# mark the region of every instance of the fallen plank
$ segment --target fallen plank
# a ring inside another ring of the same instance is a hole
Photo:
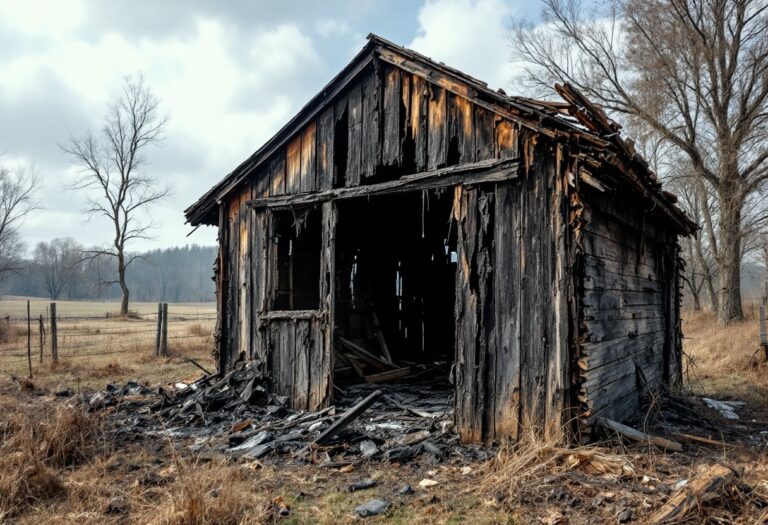
[[[376,383],[383,382],[407,376],[411,373],[410,367],[404,367],[396,369],[375,374],[368,375],[364,376],[365,381],[369,383]]]
[[[385,338],[380,326],[379,321],[372,303],[371,302],[370,307],[371,318],[375,331],[375,336],[383,352],[387,362],[391,365],[396,366],[392,358]]]
[[[343,337],[339,337],[339,342],[348,349],[373,366],[384,371],[390,369],[390,367],[386,360],[369,352],[361,346]]]
[[[730,444],[724,442],[700,436],[684,433],[675,433],[674,436],[679,440],[695,442],[719,447],[732,447],[737,446]]]
[[[724,496],[727,488],[738,476],[733,469],[720,465],[708,466],[707,468],[699,473],[696,478],[673,494],[663,506],[650,517],[649,524],[660,524],[680,521],[690,510],[697,508],[703,503]]]
[[[300,451],[297,455],[301,456],[314,445],[318,445],[322,444],[345,428],[364,412],[381,394],[381,390],[377,390],[345,412],[342,416],[327,429]]]
[[[189,362],[201,370],[207,375],[209,376],[214,375],[210,372],[195,360],[191,358],[187,358],[188,363]]]
[[[347,355],[346,358],[350,365],[354,371],[361,379],[365,380],[365,375],[362,368],[355,355]]]
[[[650,443],[660,448],[672,450],[680,453],[683,449],[681,444],[675,441],[641,432],[633,428],[607,418],[600,417],[596,420],[599,425],[629,439],[643,443]]]

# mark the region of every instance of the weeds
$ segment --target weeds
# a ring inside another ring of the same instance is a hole
[[[99,425],[95,418],[71,407],[61,406],[47,414],[34,417],[19,411],[12,414],[3,421],[2,434],[3,439],[0,445],[0,521],[15,514],[25,506],[52,499],[63,494],[65,487],[55,469],[78,465],[90,458],[100,450]]]
[[[146,522],[161,525],[206,525],[210,524],[235,525],[243,523],[264,523],[268,520],[271,510],[268,500],[261,499],[255,492],[258,480],[253,479],[253,470],[242,467],[228,465],[221,460],[201,465],[186,461],[176,460],[176,468],[179,481],[172,485],[166,497],[167,503],[161,506],[161,513],[154,512],[146,517]]]

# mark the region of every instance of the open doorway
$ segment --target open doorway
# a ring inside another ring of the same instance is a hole
[[[446,392],[450,390],[449,376],[455,353],[455,330],[454,311],[457,263],[455,226],[452,219],[453,189],[442,189],[385,196],[358,198],[337,202],[335,305],[335,353],[334,384],[341,386],[363,383],[414,382],[438,382]]]

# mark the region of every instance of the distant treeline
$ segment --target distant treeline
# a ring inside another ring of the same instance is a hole
[[[22,270],[6,277],[0,284],[0,294],[41,297],[65,300],[108,300],[120,298],[120,289],[116,281],[116,258],[95,255],[70,239],[57,239],[49,243],[39,243]],[[194,302],[214,300],[213,266],[217,251],[215,247],[188,245],[187,246],[153,250],[144,253],[128,255],[133,259],[128,268],[127,281],[132,301]]]

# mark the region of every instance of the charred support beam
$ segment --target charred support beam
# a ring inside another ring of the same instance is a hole
[[[271,197],[251,200],[247,204],[253,208],[282,208],[315,204],[326,201],[347,199],[368,196],[390,194],[460,185],[468,186],[486,183],[504,182],[518,178],[520,162],[516,159],[494,159],[466,165],[459,165],[418,174],[404,176],[397,180],[364,186],[349,188],[340,188],[321,192]]]

